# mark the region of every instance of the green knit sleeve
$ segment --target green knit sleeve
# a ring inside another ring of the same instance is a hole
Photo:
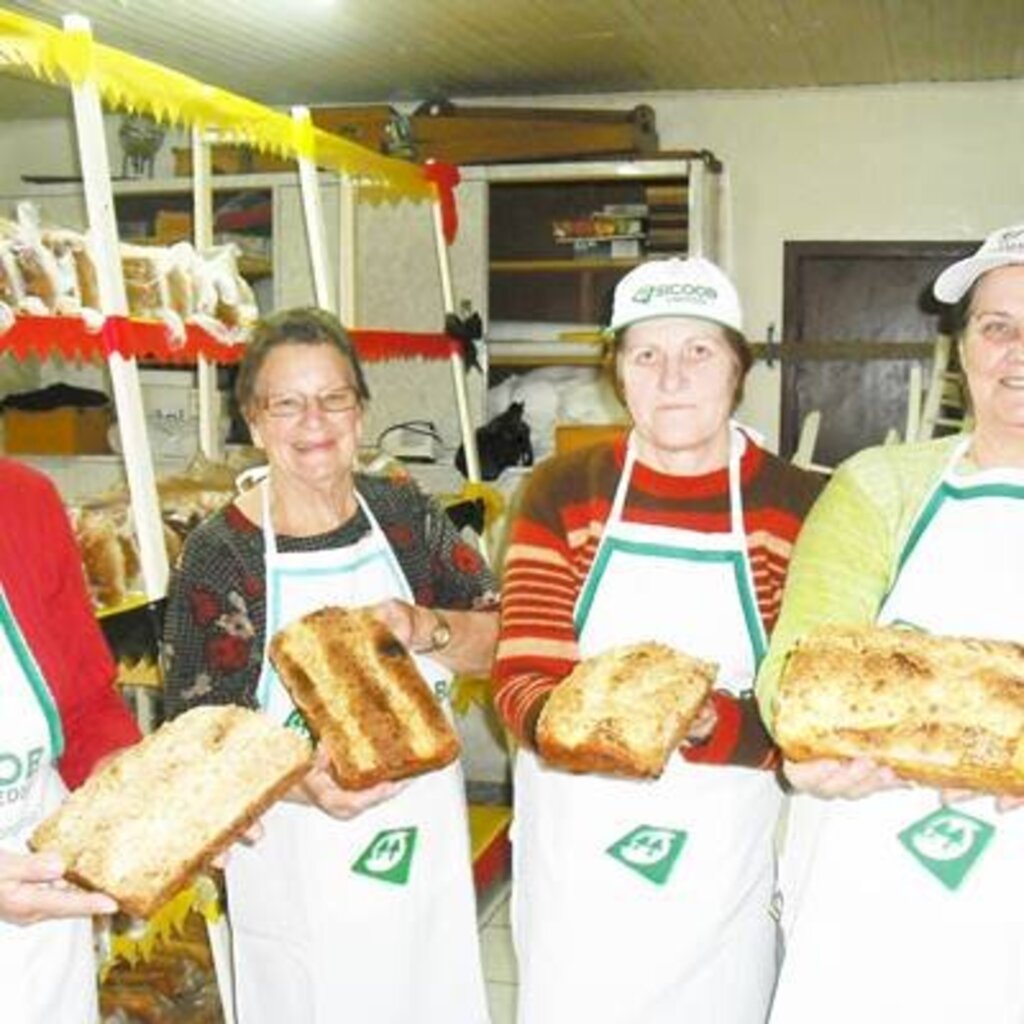
[[[862,624],[874,622],[894,579],[902,550],[919,511],[961,442],[961,434],[914,444],[881,446],[859,452],[840,467],[812,509],[797,540],[789,570],[780,614],[767,655],[757,676],[756,691],[762,716],[771,729],[778,681],[789,649],[808,631],[822,624]]]
[[[799,638],[818,625],[826,623],[861,623],[873,621],[886,593],[897,554],[893,525],[885,510],[892,495],[880,494],[877,487],[865,488],[865,481],[858,476],[856,463],[848,463],[838,470],[813,508],[800,533],[791,562],[780,614],[767,655],[759,670],[756,688],[762,715],[770,728],[774,718],[774,701],[778,680],[788,651]]]

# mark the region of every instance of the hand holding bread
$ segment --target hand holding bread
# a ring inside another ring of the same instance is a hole
[[[716,672],[716,665],[690,657],[663,644],[648,642],[613,648],[579,663],[552,693],[540,714],[537,729],[537,749],[543,759],[553,766],[576,772],[597,772],[637,778],[656,778],[662,774],[669,758],[689,734],[709,695]],[[700,732],[713,727],[714,722],[704,719]]]
[[[105,894],[85,891],[67,882],[64,876],[64,865],[60,857],[52,854],[24,854],[0,850],[0,921],[18,925],[26,925],[59,918],[85,917],[115,913],[118,908],[117,902]]]
[[[774,727],[775,737],[789,762],[815,762],[818,767],[787,766],[787,773],[796,786],[826,795],[861,795],[891,785],[894,776],[935,786],[1010,795],[1024,795],[1024,646],[1007,642],[931,635],[900,628],[867,626],[849,627],[831,626],[811,633],[791,650],[780,681]],[[889,774],[878,774],[879,765],[887,767]]]
[[[406,783],[399,781],[385,781],[365,789],[351,790],[341,788],[335,780],[329,753],[322,747],[317,750],[313,767],[300,784],[300,801],[312,804],[333,817],[343,820],[352,819],[367,809],[389,799],[401,790]]]
[[[794,789],[826,799],[840,798],[857,799],[888,789],[908,787],[909,783],[902,779],[888,766],[879,764],[868,758],[846,759],[819,759],[804,761],[784,761],[783,772]]]

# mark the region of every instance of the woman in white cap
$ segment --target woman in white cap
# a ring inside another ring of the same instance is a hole
[[[1024,1019],[1024,815],[1004,813],[1020,801],[983,797],[947,805],[935,788],[905,786],[891,771],[866,760],[787,763],[786,774],[802,795],[794,796],[782,870],[786,956],[771,1020],[775,1024],[887,1021],[1018,1023]],[[786,600],[757,688],[767,721],[771,722],[777,678],[788,649],[808,630],[823,623],[907,623],[936,634],[977,636],[1024,642],[1024,230],[1023,225],[994,232],[974,255],[947,268],[933,285],[937,299],[953,306],[952,318],[975,421],[971,432],[917,444],[869,449],[840,467],[809,518],[794,558]],[[930,828],[950,838],[940,864],[912,836]]]
[[[629,437],[550,459],[534,468],[511,537],[504,577],[502,629],[495,672],[497,708],[520,743],[515,775],[513,930],[519,966],[519,1021],[523,1024],[675,1024],[680,1021],[744,1024],[764,1020],[776,973],[775,925],[769,913],[774,880],[771,838],[782,798],[772,769],[776,758],[748,690],[779,606],[791,547],[819,487],[818,479],[777,459],[731,422],[751,360],[736,290],[718,267],[700,258],[648,261],[624,277],[616,289],[610,328],[614,377],[633,421]],[[656,640],[720,665],[716,688],[689,742],[654,783],[568,773],[545,766],[534,752],[536,718],[551,692],[580,661],[616,645]]]

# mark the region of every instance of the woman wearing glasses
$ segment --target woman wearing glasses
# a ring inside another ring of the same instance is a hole
[[[260,708],[285,723],[296,711],[264,652],[269,636],[291,620],[322,605],[376,605],[378,615],[413,653],[440,701],[445,701],[452,672],[481,673],[489,669],[497,632],[495,582],[476,552],[462,541],[438,505],[408,481],[364,476],[354,470],[368,388],[357,356],[340,322],[323,311],[302,308],[271,315],[257,326],[239,370],[235,392],[256,444],[265,449],[269,471],[266,479],[191,533],[170,596],[166,631],[169,667],[166,689],[170,715],[197,704],[234,702]],[[335,785],[325,760],[319,760],[303,784],[264,818],[265,838],[234,855],[226,873],[233,934],[239,1023],[337,1020],[479,1024],[488,1018],[479,960],[462,775],[458,764],[399,785],[389,783],[355,794]],[[399,871],[377,871],[375,854],[407,836]]]

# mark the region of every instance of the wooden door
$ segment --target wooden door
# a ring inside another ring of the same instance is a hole
[[[940,269],[976,249],[977,243],[941,242],[789,242],[785,243],[784,338],[788,343],[879,342],[894,344],[932,341],[938,329],[941,308],[931,295],[931,286]],[[812,409],[822,410],[822,421],[814,461],[832,467],[861,448],[882,442],[890,428],[896,428],[902,437],[906,421],[911,359],[896,358],[787,360],[782,371],[782,412],[780,449],[787,458],[793,453],[804,417]]]

